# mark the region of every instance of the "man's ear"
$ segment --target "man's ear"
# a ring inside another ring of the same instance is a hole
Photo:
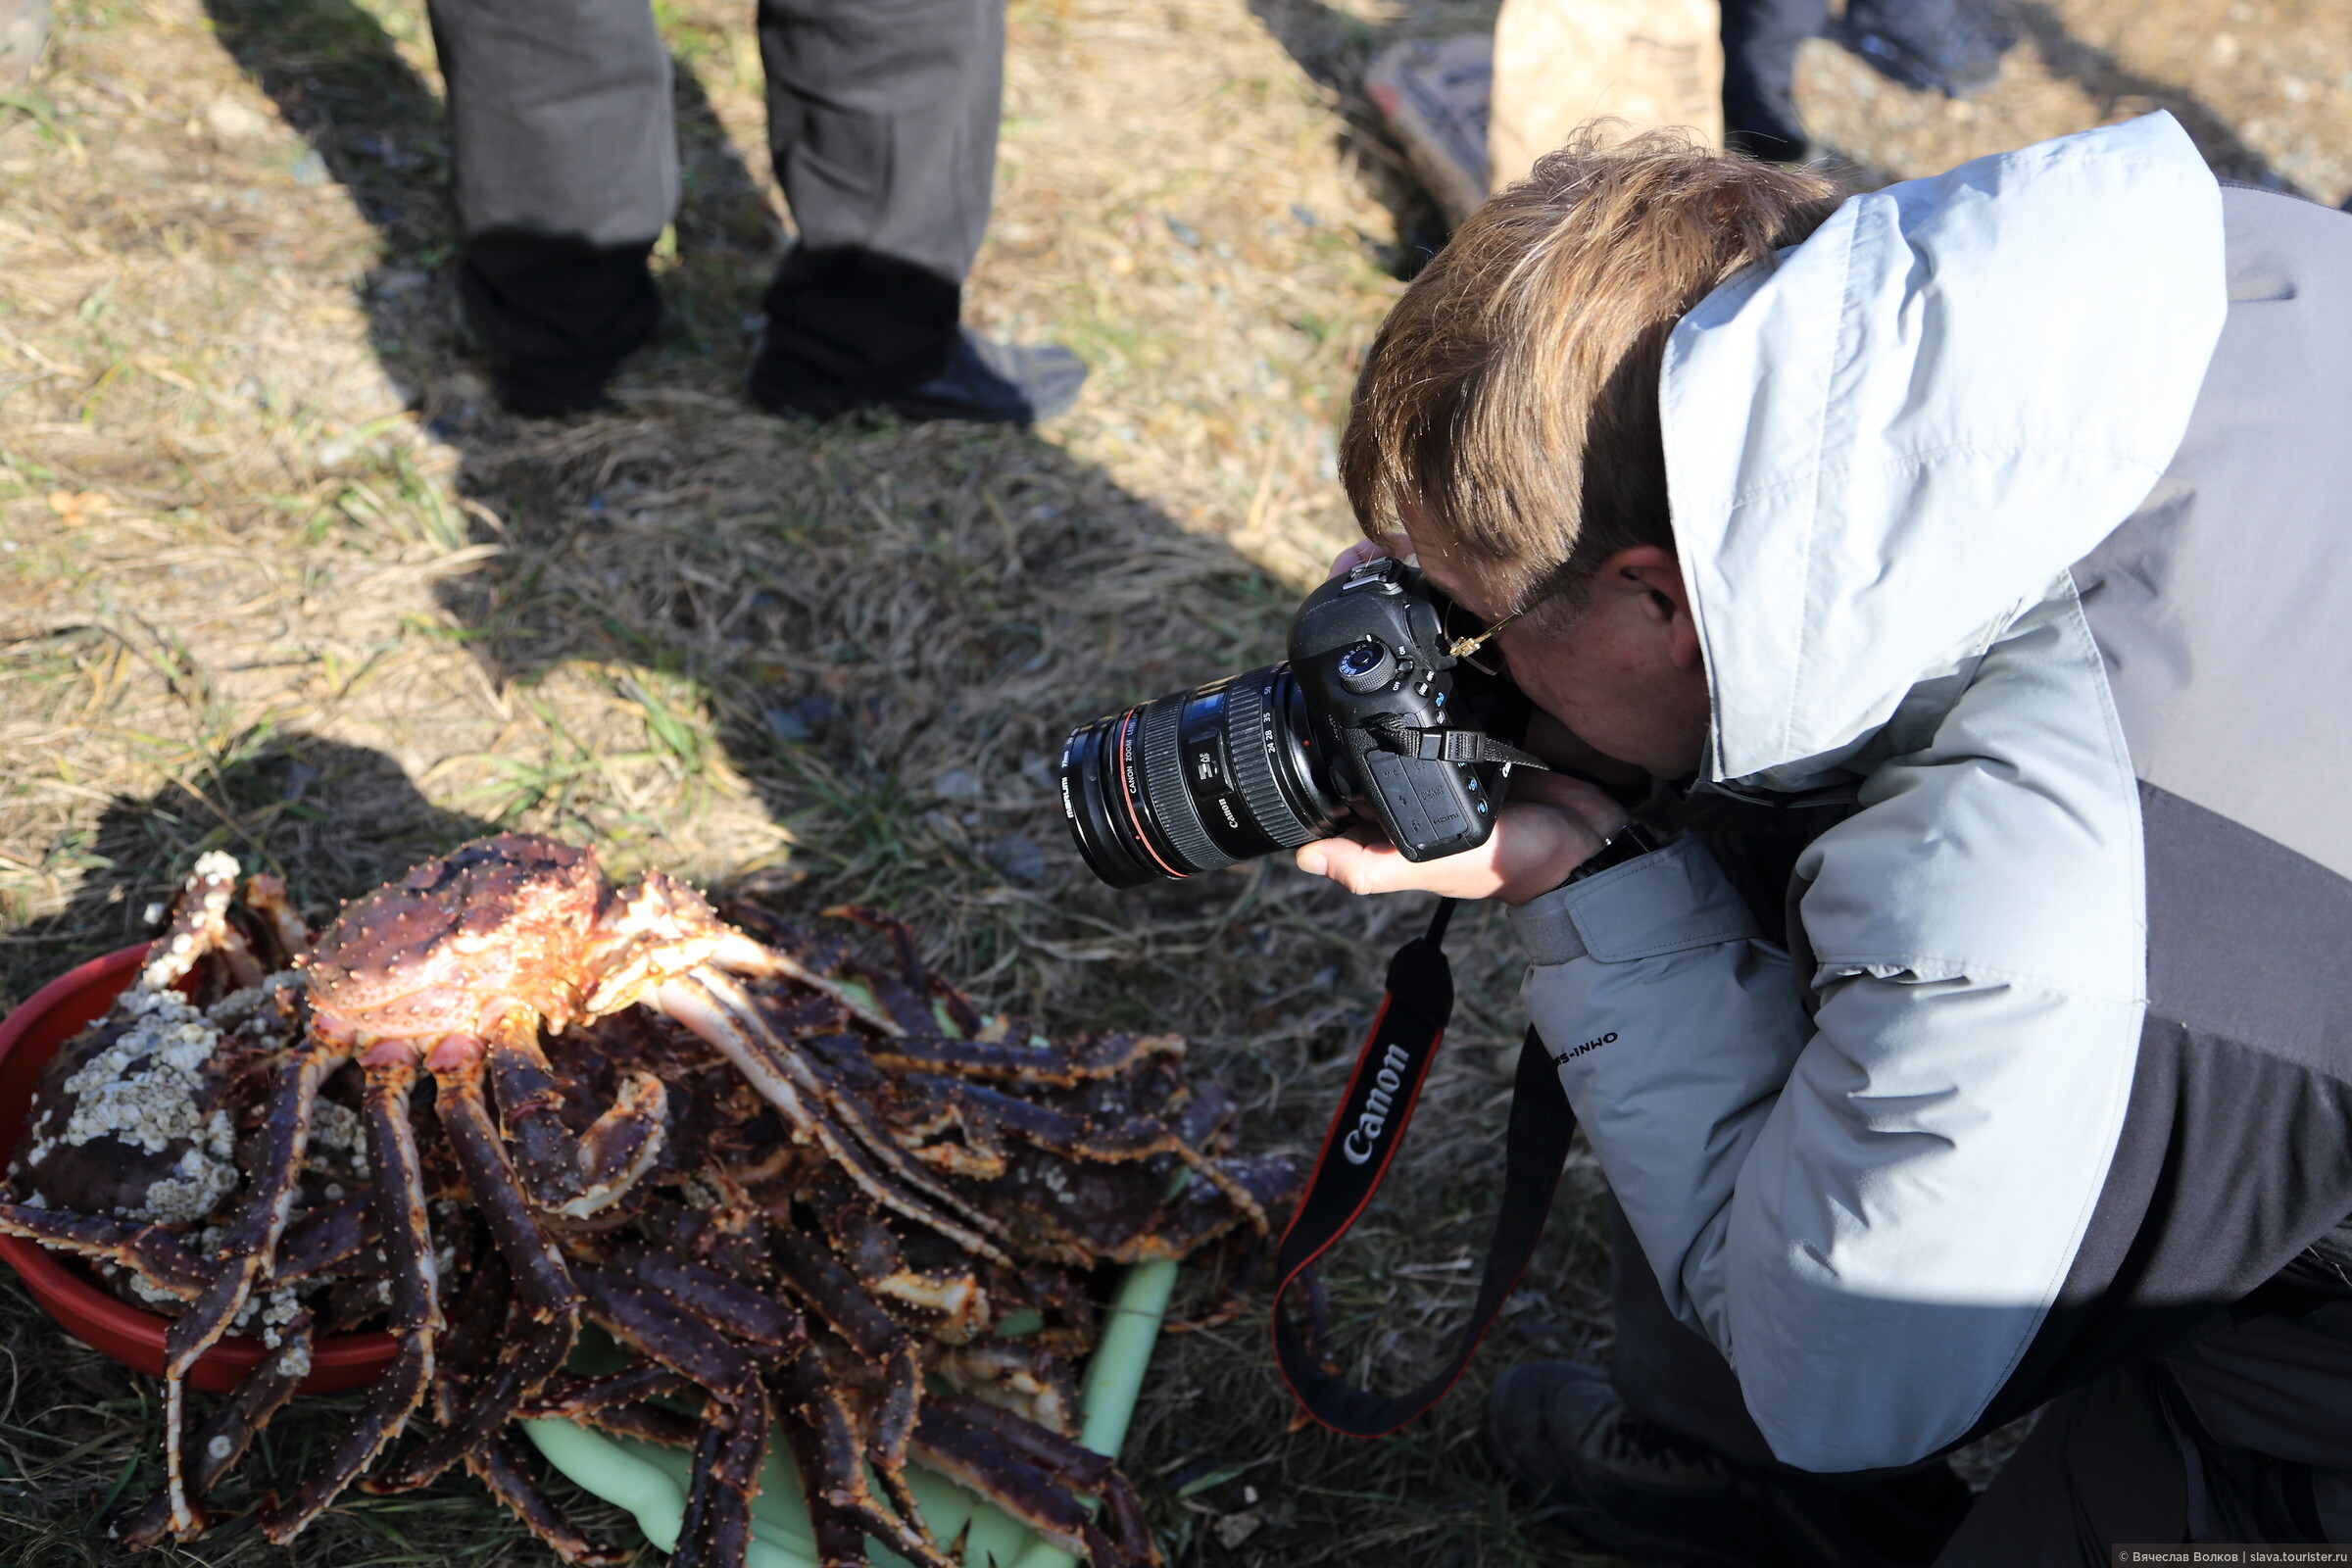
[[[1697,629],[1676,556],[1655,546],[1635,546],[1617,552],[1603,564],[1599,575],[1602,580],[1613,582],[1642,596],[1645,612],[1668,634],[1668,658],[1679,668],[1696,667],[1700,662]]]

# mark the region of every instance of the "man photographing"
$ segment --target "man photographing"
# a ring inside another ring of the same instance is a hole
[[[1506,902],[1533,957],[1524,993],[1619,1205],[1614,1365],[1523,1365],[1493,1391],[1489,1432],[1505,1470],[1594,1545],[1659,1563],[2105,1564],[2112,1543],[2352,1541],[2352,819],[2339,799],[2352,770],[2352,218],[2267,191],[2219,188],[2182,130],[2159,114],[1844,201],[1817,177],[1653,138],[1556,153],[1474,217],[1405,293],[1365,360],[1342,466],[1372,553],[1402,553],[1490,634],[1514,685],[1586,750],[1654,780],[1636,838],[1616,798],[1570,776],[1521,773],[1479,849],[1416,861],[1364,829],[1299,847],[1298,863],[1360,893],[1418,889]],[[2038,1426],[1968,1517],[1942,1452],[2045,1404]]]

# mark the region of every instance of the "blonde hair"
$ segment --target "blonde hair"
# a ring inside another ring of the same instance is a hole
[[[1378,331],[1359,375],[1342,450],[1341,472],[1361,527],[1373,537],[1396,529],[1410,506],[1415,533],[1435,532],[1446,549],[1494,574],[1509,612],[1583,582],[1615,552],[1642,543],[1673,551],[1657,403],[1663,347],[1675,323],[1719,284],[1810,234],[1839,203],[1838,187],[1819,174],[1706,149],[1680,131],[1652,131],[1609,144],[1606,125],[1590,125],[1473,214],[1409,287]]]

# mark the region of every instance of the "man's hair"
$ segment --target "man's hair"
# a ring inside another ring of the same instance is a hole
[[[1662,352],[1673,325],[1718,284],[1809,235],[1838,204],[1838,187],[1817,174],[1708,150],[1679,131],[1653,131],[1610,145],[1590,125],[1472,215],[1404,293],[1376,335],[1361,369],[1342,449],[1341,472],[1361,527],[1374,537],[1396,528],[1412,507],[1414,528],[1495,576],[1506,612],[1586,581],[1616,551],[1642,544],[1673,551],[1658,407]]]

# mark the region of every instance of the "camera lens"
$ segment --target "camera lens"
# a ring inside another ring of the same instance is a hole
[[[1274,664],[1157,699],[1079,727],[1066,740],[1058,771],[1063,807],[1081,855],[1098,877],[1115,887],[1134,887],[1157,878],[1178,879],[1330,836],[1351,816],[1320,759],[1300,693],[1286,664]]]

